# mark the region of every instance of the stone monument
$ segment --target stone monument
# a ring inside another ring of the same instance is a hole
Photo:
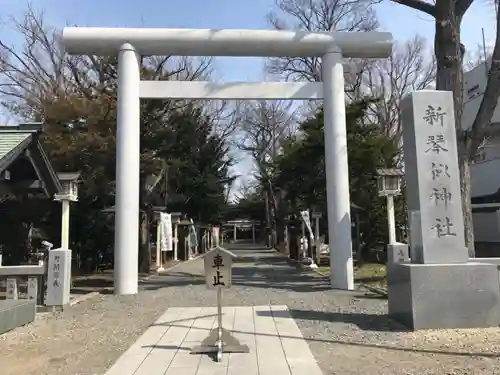
[[[49,251],[48,262],[47,289],[46,306],[66,306],[70,301],[71,275],[71,250],[59,248],[61,249],[54,249]]]
[[[412,329],[443,328],[465,328],[494,326],[500,324],[500,301],[499,272],[496,264],[483,263],[479,260],[469,260],[464,237],[464,228],[461,199],[453,98],[451,92],[426,90],[412,93],[402,101],[401,108],[403,131],[406,189],[410,230],[410,262],[388,264],[389,315]]]

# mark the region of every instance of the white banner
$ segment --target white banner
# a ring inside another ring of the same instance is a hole
[[[160,214],[160,224],[161,228],[160,239],[160,247],[161,251],[173,251],[173,240],[172,225],[171,214],[162,212]]]
[[[193,219],[190,219],[189,231],[190,233],[191,241],[191,245],[193,248],[197,248],[198,244],[197,234]]]
[[[218,247],[219,245],[219,238],[220,228],[217,226],[213,226],[212,229],[212,246],[214,247]]]
[[[304,222],[307,228],[311,239],[312,239],[313,241],[314,237],[312,230],[309,212],[310,211],[306,210],[300,212],[302,219]]]

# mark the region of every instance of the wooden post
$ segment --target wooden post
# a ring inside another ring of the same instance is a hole
[[[187,237],[185,238],[187,241],[187,259],[185,260],[188,260],[192,258],[191,241],[191,234],[189,228],[189,226],[187,226]]]
[[[285,250],[286,254],[290,254],[290,241],[289,228],[287,223],[285,226],[285,234],[284,232],[285,238]]]
[[[159,217],[157,221],[156,243],[156,264],[157,270],[162,270],[163,268],[162,254],[161,247],[161,220]]]
[[[173,243],[174,249],[174,261],[177,261],[178,259],[178,223],[175,223],[174,226],[174,245]]]

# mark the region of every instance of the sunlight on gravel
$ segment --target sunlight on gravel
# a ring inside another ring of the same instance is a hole
[[[444,349],[452,351],[459,351],[481,353],[491,353],[500,355],[500,328],[496,327],[491,328],[469,329],[426,330],[408,333],[406,339],[414,343],[414,346],[421,346]]]

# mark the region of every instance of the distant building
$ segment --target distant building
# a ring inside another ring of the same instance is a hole
[[[471,189],[473,208],[474,234],[476,242],[485,244],[496,243],[500,244],[500,105],[498,105],[493,115],[488,131],[488,136],[483,145],[477,154],[471,167]],[[486,87],[487,73],[490,63],[486,62],[478,66],[474,69],[464,74],[464,105],[462,117],[462,125],[464,129],[470,128],[478,111]]]

